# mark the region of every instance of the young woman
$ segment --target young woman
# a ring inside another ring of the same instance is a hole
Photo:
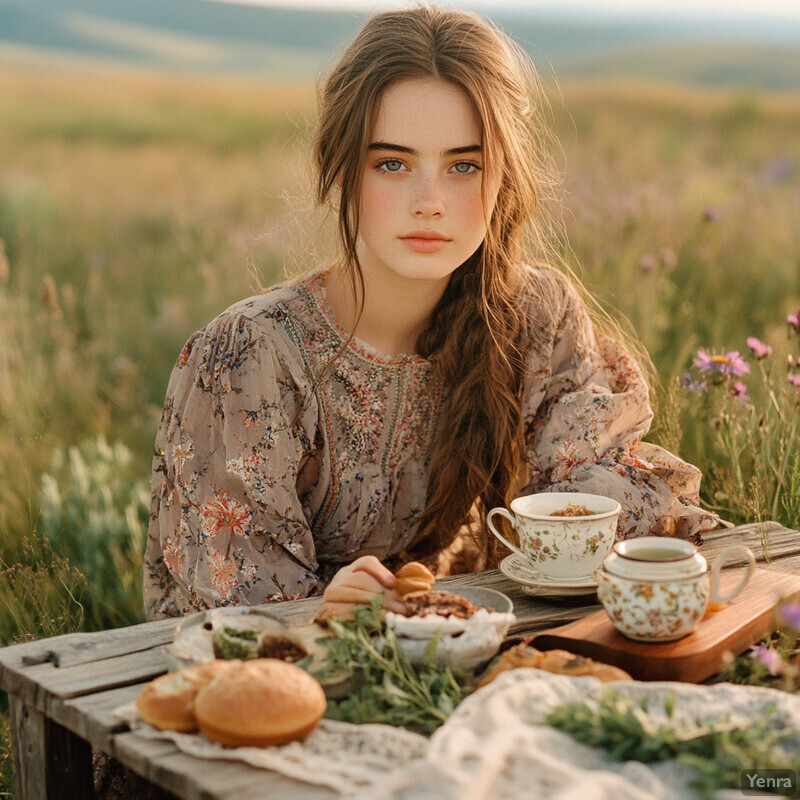
[[[366,600],[384,590],[386,606],[396,606],[391,568],[414,556],[444,572],[485,567],[495,557],[481,526],[485,511],[523,493],[571,489],[613,496],[623,504],[620,536],[658,532],[688,537],[717,525],[717,519],[696,506],[700,471],[654,445],[642,443],[652,417],[643,371],[614,341],[596,333],[576,284],[555,268],[528,264],[550,261],[542,204],[552,180],[530,64],[510,40],[474,14],[418,6],[372,17],[338,62],[322,91],[315,148],[318,200],[335,210],[341,247],[327,265],[233,306],[188,341],[173,372],[156,445],[151,526],[145,566],[145,599],[149,619],[221,605],[272,602],[322,593],[329,604]]]

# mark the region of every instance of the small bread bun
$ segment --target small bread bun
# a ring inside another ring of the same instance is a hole
[[[396,574],[396,579],[395,590],[401,598],[413,592],[428,592],[435,582],[435,578],[431,571],[423,564],[419,562],[409,562],[400,568]]]
[[[325,712],[327,703],[324,691],[319,682],[298,666],[278,659],[257,659],[240,663],[237,668],[222,673],[198,692],[194,706],[194,711],[200,731],[209,739],[231,746],[251,746],[262,747],[284,743],[305,737],[315,727]]]
[[[216,660],[198,664],[160,676],[145,686],[138,695],[135,706],[143,720],[159,730],[172,730],[182,732],[193,732],[198,730],[193,709],[196,696],[201,688],[212,681],[215,677],[240,662]]]

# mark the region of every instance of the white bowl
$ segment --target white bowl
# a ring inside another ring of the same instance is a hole
[[[386,613],[386,625],[395,632],[399,649],[414,665],[421,665],[431,641],[435,636],[439,637],[433,657],[435,663],[467,671],[472,670],[492,658],[498,651],[510,627],[515,620],[512,600],[502,593],[485,587],[468,587],[450,588],[446,584],[433,587],[464,597],[480,609],[468,619],[451,616],[430,615],[409,617],[391,612]]]

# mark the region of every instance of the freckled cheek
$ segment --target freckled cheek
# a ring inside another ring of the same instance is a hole
[[[451,212],[457,210],[458,216],[464,225],[477,233],[484,230],[486,226],[486,216],[484,212],[483,201],[480,192],[470,192],[457,196],[454,200],[454,205],[451,209]]]
[[[401,199],[396,191],[384,185],[377,185],[371,181],[365,180],[362,185],[361,198],[361,210],[360,215],[362,229],[387,223],[396,215],[401,203]]]

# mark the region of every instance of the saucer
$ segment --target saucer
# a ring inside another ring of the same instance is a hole
[[[501,572],[508,578],[521,586],[524,593],[533,596],[575,596],[591,594],[595,592],[598,585],[597,581],[593,575],[577,578],[564,579],[562,580],[549,578],[531,568],[521,557],[516,554],[512,554],[503,559],[500,565]]]

